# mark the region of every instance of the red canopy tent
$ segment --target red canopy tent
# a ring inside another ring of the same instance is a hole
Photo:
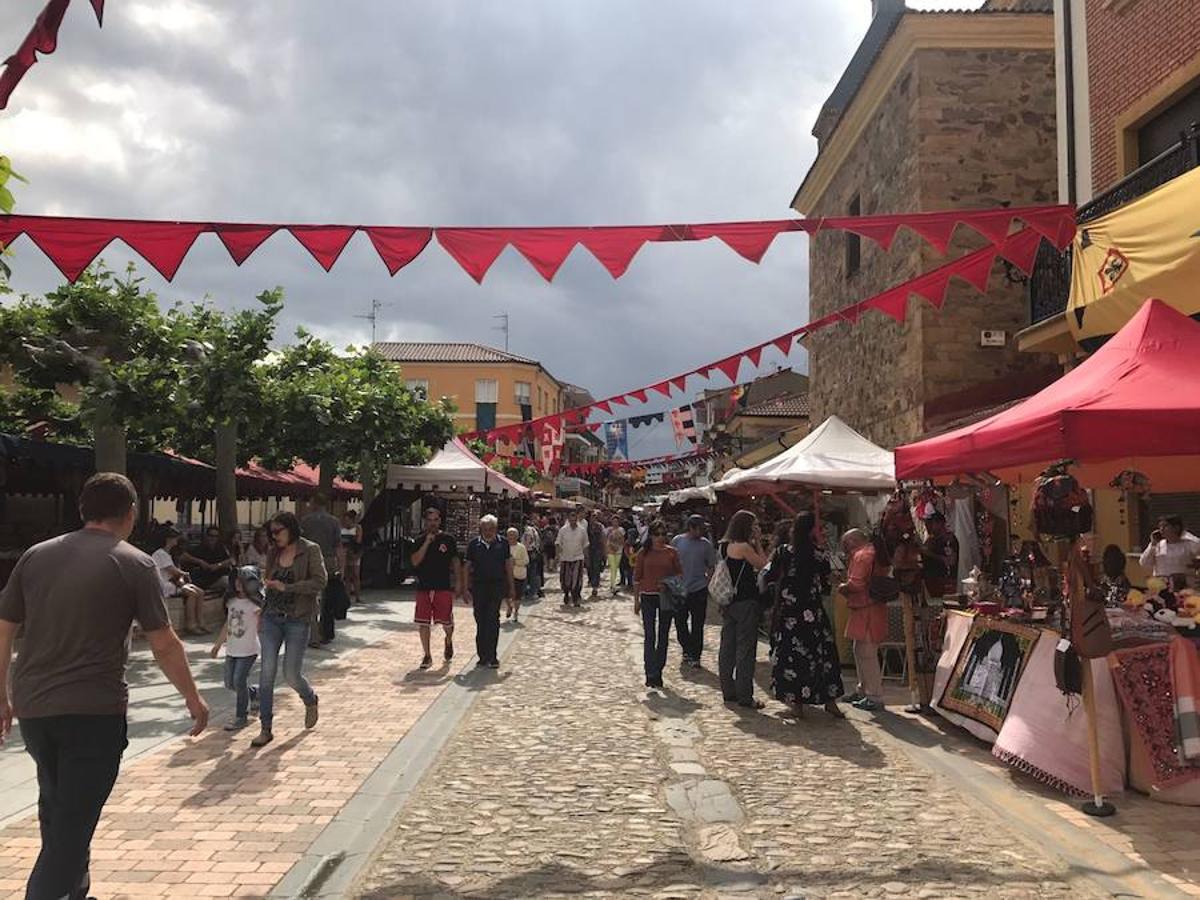
[[[1070,458],[1081,464],[1075,473],[1086,486],[1104,486],[1122,469],[1135,469],[1150,475],[1156,490],[1186,490],[1195,487],[1200,457],[1200,324],[1158,300],[1148,300],[1126,326],[1086,361],[1044,390],[1015,406],[985,420],[896,450],[896,472],[899,479],[919,479],[973,472],[991,472],[1009,483],[1027,480],[1048,462]]]

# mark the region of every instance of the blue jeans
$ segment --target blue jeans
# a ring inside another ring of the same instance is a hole
[[[226,688],[235,692],[236,698],[236,710],[235,715],[238,720],[244,720],[248,717],[249,703],[249,691],[248,682],[249,676],[257,657],[253,655],[246,657],[236,657],[226,656],[224,675]]]
[[[673,619],[673,614],[660,612],[660,595],[656,593],[642,593],[640,597],[644,631],[644,664],[646,681],[656,683],[661,682],[668,655],[670,629]]]
[[[260,719],[263,730],[271,731],[273,719],[273,694],[279,663],[280,650],[284,650],[283,666],[286,683],[297,692],[306,706],[315,704],[318,698],[302,673],[303,658],[309,639],[310,627],[308,621],[289,619],[274,613],[263,613],[260,640],[262,654],[259,689]]]

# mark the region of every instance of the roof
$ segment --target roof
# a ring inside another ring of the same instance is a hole
[[[1167,489],[1150,469],[1155,457],[1185,457],[1194,462],[1200,453],[1200,394],[1182,387],[1194,383],[1195,360],[1200,357],[1200,325],[1160,300],[1149,300],[1118,334],[1084,362],[1029,399],[983,421],[940,436],[896,449],[897,469],[902,478],[912,479],[1040,465],[1062,459],[1104,464],[1107,478],[1130,465],[1154,479],[1156,492]]]
[[[540,366],[537,361],[495,348],[475,343],[441,342],[375,342],[371,348],[385,359],[396,362],[444,362],[467,363],[501,363],[512,362]]]
[[[460,438],[454,437],[423,466],[388,465],[387,488],[415,492],[442,491],[465,491],[517,496],[529,495],[529,489],[515,482],[488,466],[472,452]]]
[[[747,416],[790,418],[807,418],[809,414],[809,398],[807,394],[787,394],[762,402],[739,411],[736,415]]]

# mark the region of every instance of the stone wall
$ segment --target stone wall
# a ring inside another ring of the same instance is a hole
[[[1051,51],[926,49],[914,54],[878,109],[875,121],[849,155],[811,215],[846,214],[855,193],[861,196],[862,213],[923,211],[1053,202],[1056,187],[1054,61]],[[1014,334],[1028,323],[1026,288],[1006,281],[998,262],[986,299],[963,283],[952,283],[943,311],[913,300],[903,325],[872,311],[855,326],[840,325],[809,338],[812,423],[820,423],[833,412],[874,441],[888,447],[914,439],[925,431],[924,404],[939,396],[1003,377],[1040,361],[1016,353]],[[863,240],[861,272],[847,277],[845,259],[846,234],[819,234],[810,242],[810,303],[814,319],[914,277],[983,244],[980,238],[961,229],[945,259],[908,231],[901,230],[889,253]],[[979,348],[979,332],[985,329],[1005,330],[1011,339],[1006,349]]]
[[[918,127],[920,150],[920,191],[922,208],[928,210],[1051,203],[1056,201],[1057,179],[1054,60],[1052,51],[966,50],[921,52],[918,61],[920,80]],[[921,304],[924,402],[1040,365],[1043,360],[1018,352],[1014,335],[1028,324],[1027,286],[1005,278],[1005,267],[997,260],[986,297],[964,282],[953,281],[942,310]],[[950,259],[984,245],[983,240],[966,229],[960,229],[950,247]],[[1010,338],[1005,348],[981,348],[981,330],[1004,330]],[[927,245],[923,251],[925,268],[931,269],[946,261]]]
[[[816,426],[835,413],[874,441],[889,444],[913,430],[920,392],[920,337],[911,317],[903,325],[872,311],[854,325],[841,325],[816,333],[806,343],[809,351],[811,420]],[[915,67],[911,63],[895,82],[879,108],[876,122],[853,150],[809,217],[847,214],[854,195],[860,196],[862,214],[919,210],[918,148],[916,131],[917,81]],[[902,230],[888,253],[864,238],[861,243],[861,269],[856,275],[846,274],[846,233],[820,233],[810,240],[810,317],[815,319],[920,274],[922,241]]]

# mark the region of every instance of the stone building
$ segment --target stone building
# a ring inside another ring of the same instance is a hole
[[[976,208],[1055,202],[1056,193],[1055,72],[1052,0],[992,0],[974,12],[920,12],[907,9],[902,0],[873,0],[873,23],[816,121],[818,155],[793,200],[793,207],[808,217]],[[1023,281],[998,262],[985,299],[964,283],[952,282],[943,310],[913,301],[903,324],[872,311],[853,326],[840,325],[809,337],[812,421],[820,422],[834,412],[874,441],[892,447],[978,410],[1027,395],[1048,383],[1055,371],[1036,357],[1018,355],[1012,336],[1026,323],[1027,305]],[[908,280],[982,244],[979,237],[960,228],[945,259],[914,234],[901,230],[889,252],[848,233],[817,234],[810,242],[810,308],[814,319]],[[981,331],[1005,332],[1005,345],[981,347]]]

